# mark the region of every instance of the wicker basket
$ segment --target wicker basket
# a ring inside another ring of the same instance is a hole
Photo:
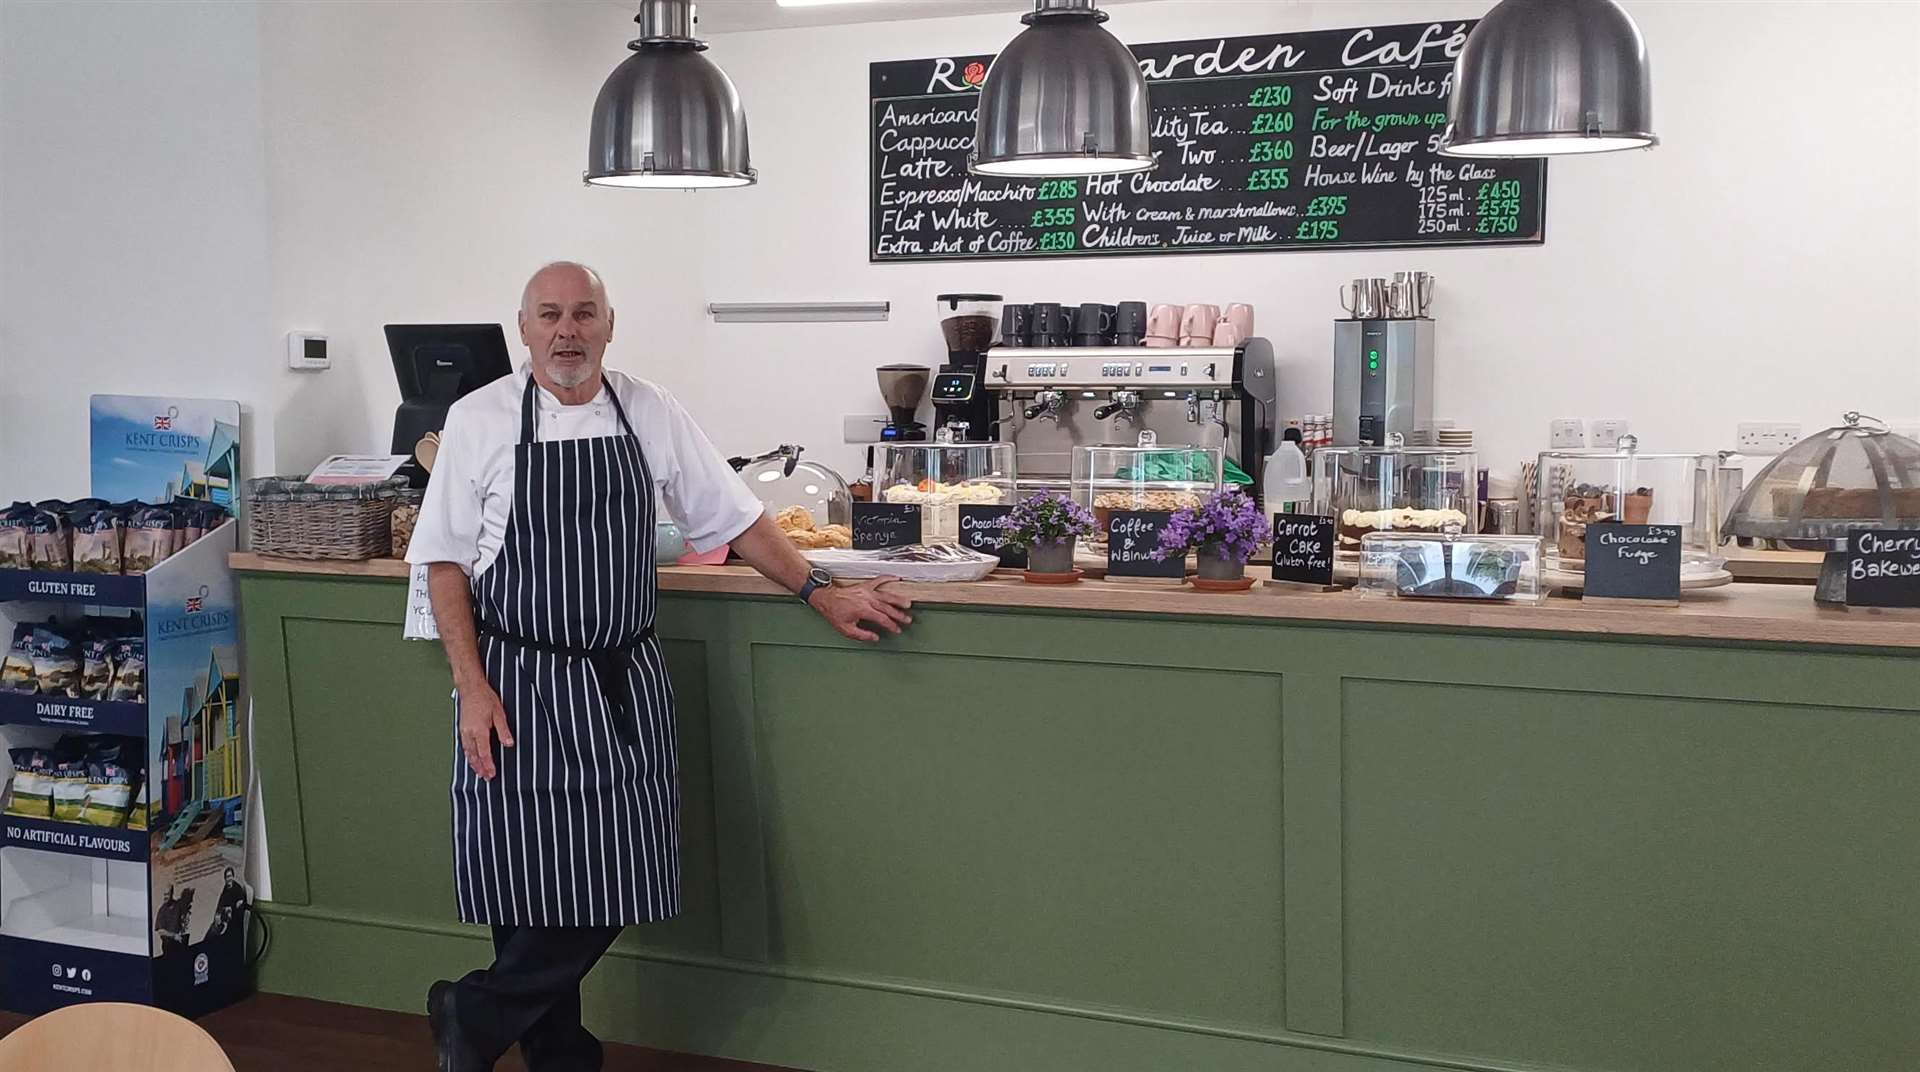
[[[407,489],[398,496],[391,515],[391,554],[393,558],[404,559],[424,500],[424,489]]]
[[[408,482],[404,476],[373,485],[312,485],[296,478],[266,477],[247,481],[250,549],[259,554],[286,558],[364,560],[387,555],[391,549],[390,514]]]

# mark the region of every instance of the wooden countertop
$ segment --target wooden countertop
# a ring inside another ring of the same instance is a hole
[[[1352,591],[1326,593],[1260,585],[1245,593],[1201,593],[1188,588],[1087,580],[1072,586],[1027,585],[1015,575],[998,575],[982,582],[963,584],[908,584],[901,587],[916,602],[928,604],[1241,618],[1288,619],[1531,632],[1604,633],[1639,636],[1873,647],[1920,648],[1920,610],[1834,609],[1815,606],[1810,587],[1793,585],[1739,583],[1688,594],[1677,608],[1629,608],[1587,606],[1574,599],[1555,597],[1538,606],[1471,604],[1364,597]],[[662,591],[759,596],[786,596],[779,588],[744,566],[668,567],[659,570]],[[294,561],[238,552],[231,557],[231,567],[241,572],[307,574],[404,580],[408,575],[406,563],[391,559],[356,562]]]

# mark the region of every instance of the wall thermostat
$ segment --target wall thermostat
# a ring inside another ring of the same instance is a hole
[[[326,370],[331,367],[327,335],[302,332],[292,332],[287,335],[288,367],[293,370],[302,371]]]

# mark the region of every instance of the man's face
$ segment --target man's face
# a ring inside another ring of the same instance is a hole
[[[519,318],[520,333],[537,370],[556,386],[572,388],[600,379],[604,352],[612,337],[614,313],[588,273],[576,268],[556,268],[543,271],[530,280]]]

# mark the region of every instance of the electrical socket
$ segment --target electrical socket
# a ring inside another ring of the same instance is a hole
[[[843,416],[843,442],[849,444],[859,444],[878,443],[882,441],[882,429],[890,419],[888,415],[855,414]]]
[[[1801,436],[1800,424],[1792,422],[1740,422],[1737,426],[1736,448],[1743,454],[1761,456],[1776,455],[1784,452],[1800,440]]]
[[[1587,444],[1584,421],[1576,418],[1560,418],[1550,422],[1550,446],[1555,449],[1571,449],[1584,448]]]
[[[1626,419],[1601,419],[1591,422],[1591,442],[1594,447],[1604,449],[1616,449],[1621,438],[1627,434],[1630,426]]]

